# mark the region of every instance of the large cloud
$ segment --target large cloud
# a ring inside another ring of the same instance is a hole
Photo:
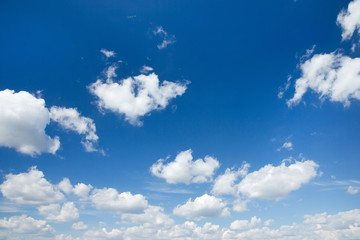
[[[360,0],[355,0],[351,2],[350,2],[347,9],[340,12],[337,18],[337,24],[341,26],[342,30],[342,36],[343,40],[346,40],[351,38],[356,30],[357,30],[360,35]]]
[[[55,202],[64,200],[64,195],[50,183],[44,178],[43,172],[38,170],[36,167],[31,167],[28,172],[14,175],[15,174],[9,174],[5,176],[5,180],[0,186],[0,190],[3,195],[8,199],[15,202],[20,204],[39,205],[49,204]]]
[[[54,154],[59,148],[60,146],[59,137],[50,138],[45,132],[45,128],[50,122],[49,110],[45,107],[45,102],[42,98],[37,98],[29,93],[24,91],[16,92],[7,89],[0,92],[0,146],[14,148],[19,152],[33,156],[44,152]]]
[[[196,161],[192,161],[192,150],[188,150],[179,153],[173,162],[169,162],[168,164],[164,164],[164,160],[162,159],[159,160],[151,166],[150,170],[152,174],[158,177],[163,178],[169,183],[173,184],[178,183],[184,183],[186,184],[207,182],[211,181],[215,171],[219,166],[219,162],[215,159],[209,156],[205,156],[204,160],[198,158]]]
[[[95,151],[94,145],[98,141],[98,137],[96,134],[96,127],[91,118],[81,116],[77,109],[73,108],[51,107],[50,112],[50,119],[60,124],[60,126],[66,129],[74,131],[79,134],[85,136],[83,141],[81,142],[83,145],[86,151],[90,152]]]
[[[105,188],[101,189],[94,189],[90,197],[92,202],[98,210],[105,210],[114,211],[118,213],[142,213],[148,207],[148,203],[144,196],[140,194],[133,195],[129,192],[124,192],[119,194],[117,190],[112,188]]]
[[[50,111],[46,108],[44,99],[36,97],[25,91],[21,91],[16,93],[12,90],[7,89],[0,92],[0,146],[14,148],[19,152],[33,156],[43,153],[50,153],[55,154],[61,145],[58,136],[52,138],[46,134],[45,129],[51,120],[59,123],[64,129],[72,130],[77,133],[85,136],[82,142],[86,151],[96,151],[93,145],[97,142],[98,138],[95,125],[92,119],[81,116],[79,112],[74,108],[70,108],[52,107]]]
[[[160,110],[165,108],[171,99],[183,95],[187,87],[185,84],[164,81],[160,84],[158,76],[154,73],[147,75],[140,75],[124,79],[119,82],[112,81],[115,76],[116,78],[116,65],[111,65],[106,71],[106,81],[99,79],[94,83],[92,83],[89,87],[90,92],[98,98],[98,108],[104,110],[109,110],[115,113],[126,116],[124,118],[133,125],[140,125],[143,123],[138,119],[154,110]]]
[[[333,102],[338,102],[342,103],[346,106],[350,106],[350,100],[353,99],[360,100],[360,58],[351,58],[347,56],[344,56],[341,53],[335,52],[327,54],[316,54],[300,65],[302,73],[301,77],[296,80],[294,97],[287,101],[288,106],[292,106],[297,104],[301,101],[303,96],[309,89],[317,93],[321,100],[328,99]]]
[[[228,208],[225,208],[226,204],[219,198],[214,197],[207,194],[204,194],[203,196],[195,198],[194,202],[190,199],[183,205],[178,205],[173,211],[174,215],[182,216],[188,218],[192,218],[199,219],[206,218],[229,217],[230,213]]]
[[[252,172],[245,176],[237,186],[239,193],[249,198],[254,198],[272,200],[279,200],[287,196],[291,192],[300,188],[302,184],[308,183],[312,179],[317,176],[317,171],[318,165],[313,161],[308,160],[306,161],[298,161],[288,166],[283,163],[279,166],[267,165],[257,171]]]

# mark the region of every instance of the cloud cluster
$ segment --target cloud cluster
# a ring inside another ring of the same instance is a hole
[[[38,207],[39,212],[40,214],[45,216],[47,220],[57,222],[68,222],[77,220],[79,217],[78,209],[76,208],[74,203],[72,202],[65,202],[61,207],[61,209],[59,204],[54,204],[46,205]]]
[[[48,224],[43,220],[37,220],[31,217],[24,215],[19,216],[13,216],[9,218],[0,219],[0,234],[3,233],[6,237],[2,239],[11,239],[7,237],[13,236],[19,234],[23,234],[28,237],[35,239],[40,236],[50,236],[54,234],[54,229]]]
[[[0,146],[3,146],[16,149],[16,151],[33,156],[43,153],[50,153],[55,154],[61,145],[58,136],[52,138],[46,134],[45,129],[51,120],[59,123],[64,129],[68,129],[74,131],[79,134],[86,135],[82,143],[87,151],[95,151],[93,144],[97,142],[98,138],[95,125],[92,119],[81,116],[79,112],[73,108],[52,107],[50,111],[46,108],[44,99],[36,97],[25,91],[21,91],[17,93],[12,90],[7,89],[0,92]]]
[[[187,88],[185,83],[178,83],[163,81],[161,84],[158,77],[154,72],[148,75],[139,75],[134,77],[130,77],[117,82],[112,79],[116,76],[116,65],[111,65],[106,71],[106,81],[99,79],[94,83],[89,86],[89,91],[98,98],[98,107],[102,110],[108,110],[121,115],[125,115],[125,120],[129,121],[132,125],[141,125],[142,123],[139,118],[151,112],[151,111],[164,109],[168,104],[170,100],[183,94]]]
[[[0,190],[4,197],[19,204],[36,205],[41,205],[48,204],[64,200],[65,198],[63,194],[53,185],[44,178],[44,174],[35,167],[31,167],[28,172],[17,174],[9,174],[5,176],[5,180],[0,186]]]
[[[175,184],[176,183],[183,183],[187,184],[194,183],[200,183],[207,182],[211,181],[216,169],[220,166],[219,162],[214,158],[209,156],[205,156],[204,160],[200,159],[193,161],[192,150],[189,150],[181,152],[177,155],[174,161],[164,164],[164,160],[162,159],[159,160],[151,166],[150,170],[153,175],[166,180],[167,183]]]
[[[358,34],[360,34],[360,0],[355,0],[351,2],[350,2],[347,9],[343,9],[339,14],[337,18],[337,23],[342,29],[342,38],[343,40],[347,40],[351,38],[356,30],[357,30]]]
[[[301,77],[296,80],[295,87],[295,94],[287,103],[289,107],[296,105],[301,101],[305,93],[309,90],[316,92],[319,96],[320,100],[328,99],[333,102],[339,102],[349,107],[351,99],[355,99],[360,100],[360,58],[352,58],[342,55],[343,54],[336,52],[328,54],[316,54],[300,65],[301,73]]]

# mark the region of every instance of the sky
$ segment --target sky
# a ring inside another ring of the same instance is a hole
[[[19,1],[1,0],[0,8],[0,239],[37,240],[139,240],[143,239],[166,240],[315,239],[360,239],[360,134],[360,0],[307,0],[253,1],[127,0]]]

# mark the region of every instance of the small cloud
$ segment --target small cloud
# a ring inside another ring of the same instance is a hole
[[[129,19],[132,19],[138,17],[135,15],[131,15],[126,17]]]
[[[148,74],[148,73],[153,71],[153,68],[149,66],[145,65],[144,64],[140,70],[140,73],[144,74]]]
[[[153,31],[153,34],[156,36],[160,36],[162,38],[162,42],[159,44],[157,46],[159,50],[165,49],[168,45],[175,43],[176,41],[175,35],[170,35],[164,30],[162,26],[158,26],[156,30]]]
[[[285,142],[281,147],[276,150],[278,151],[282,151],[280,150],[285,149],[289,151],[293,150],[293,146],[292,142]]]
[[[106,49],[101,49],[100,52],[104,54],[106,57],[107,58],[113,57],[117,54],[113,51],[110,51]]]
[[[358,193],[359,192],[359,188],[357,187],[349,186],[347,190],[348,193],[352,195],[354,195]]]

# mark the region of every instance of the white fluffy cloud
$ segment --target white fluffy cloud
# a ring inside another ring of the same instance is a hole
[[[0,219],[0,231],[4,230],[8,231],[5,235],[10,236],[14,233],[27,234],[50,235],[54,233],[54,229],[48,224],[47,225],[46,221],[41,220],[37,220],[31,217],[29,217],[25,215],[20,215],[22,216],[13,216],[9,218],[6,218]],[[3,239],[11,239],[7,237]]]
[[[241,231],[257,227],[261,225],[263,221],[255,216],[253,217],[252,217],[250,221],[246,220],[237,220],[233,222],[230,226],[230,229],[235,230],[241,230]]]
[[[40,214],[45,216],[47,220],[57,222],[68,222],[77,220],[79,217],[78,209],[75,206],[73,202],[67,202],[63,204],[61,209],[59,204],[52,204],[38,207],[39,212]]]
[[[40,205],[48,204],[64,200],[64,195],[50,183],[44,178],[43,172],[38,170],[36,167],[31,167],[28,172],[17,174],[7,174],[5,177],[6,180],[0,185],[0,190],[4,197],[19,204]]]
[[[89,87],[90,92],[98,98],[98,107],[102,110],[109,110],[115,113],[126,116],[124,118],[133,125],[141,125],[142,123],[139,118],[151,112],[151,111],[164,109],[168,104],[170,100],[178,96],[181,96],[186,90],[186,84],[164,81],[160,84],[158,76],[154,73],[147,75],[140,75],[124,79],[119,82],[114,82],[113,79],[116,75],[116,65],[111,65],[106,71],[107,80],[98,79],[95,83],[92,83]]]
[[[344,56],[340,53],[335,52],[327,54],[316,54],[300,65],[302,76],[296,80],[295,89],[295,94],[287,103],[289,107],[297,104],[301,101],[304,94],[310,89],[318,94],[321,100],[328,99],[333,102],[338,102],[343,103],[345,107],[350,105],[350,99],[355,99],[360,100],[360,58],[351,58],[347,56]]]
[[[72,192],[73,188],[73,187],[69,179],[67,178],[63,178],[63,180],[57,185],[60,190],[67,194],[70,194]]]
[[[113,57],[117,54],[113,51],[112,51],[105,49],[101,49],[100,52],[104,54],[106,57],[107,58]]]
[[[58,137],[50,138],[45,132],[45,127],[50,123],[50,118],[48,110],[45,106],[45,100],[38,98],[25,91],[16,92],[7,89],[0,92],[0,146],[3,146],[16,149],[16,151],[33,156],[43,153],[50,153],[54,154],[60,148],[60,142]]]
[[[179,153],[176,157],[174,161],[164,165],[164,160],[162,159],[159,160],[151,166],[150,170],[152,174],[160,178],[164,178],[167,182],[172,184],[179,183],[183,183],[187,184],[194,183],[200,183],[207,182],[211,181],[215,171],[219,166],[219,162],[214,158],[206,155],[204,159],[197,159],[196,161],[192,161],[193,159],[192,154],[192,150],[188,150]]]
[[[350,2],[347,9],[342,10],[339,14],[337,18],[337,23],[342,29],[342,39],[345,40],[350,39],[353,35],[356,30],[360,35],[360,0],[355,0],[351,2]]]
[[[148,207],[148,203],[144,196],[140,194],[133,195],[129,192],[124,192],[119,194],[117,190],[112,188],[105,188],[101,189],[96,189],[92,191],[90,198],[92,202],[98,210],[107,210],[114,211],[118,213],[142,213]]]
[[[302,162],[298,161],[288,166],[283,163],[278,166],[273,166],[270,164],[265,166],[259,170],[250,173],[237,185],[239,193],[249,198],[254,198],[270,200],[279,200],[287,196],[291,192],[300,188],[302,184],[308,183],[312,179],[317,176],[317,171],[318,165],[312,161],[308,160]]]
[[[51,107],[50,112],[50,116],[51,120],[57,122],[61,127],[65,129],[74,131],[79,134],[85,136],[82,143],[86,151],[89,152],[96,151],[94,145],[98,141],[98,137],[96,134],[96,127],[92,119],[87,117],[83,117],[75,108]]]
[[[219,198],[214,197],[207,194],[204,194],[203,196],[195,198],[194,202],[190,199],[183,205],[178,205],[173,211],[174,215],[182,216],[188,218],[192,218],[199,219],[208,218],[229,217],[230,213],[228,208],[225,208],[227,204]]]
[[[242,167],[235,171],[232,170],[228,168],[223,175],[219,175],[216,179],[214,183],[214,185],[211,192],[215,195],[226,195],[226,194],[230,195],[234,195],[236,194],[235,183],[237,181],[238,177],[244,177],[248,172],[248,170],[250,166],[250,164],[246,163],[244,163]]]
[[[78,196],[82,199],[85,200],[87,199],[92,188],[93,188],[92,185],[89,184],[87,185],[83,183],[81,183],[77,184],[72,190],[74,194]]]
[[[162,40],[161,44],[158,44],[157,46],[159,50],[165,49],[168,45],[175,43],[176,39],[174,35],[170,35],[164,30],[162,26],[160,26],[156,28],[157,29],[153,31],[153,33],[155,36],[159,36],[163,39]]]
[[[79,231],[81,230],[85,230],[89,227],[81,221],[80,221],[78,222],[77,222],[73,224],[72,223],[72,228]]]
[[[173,225],[175,223],[174,220],[164,213],[164,209],[158,206],[149,206],[149,207],[145,209],[144,213],[140,214],[122,214],[121,218],[134,224],[145,224],[147,227],[152,226],[156,226],[160,225],[165,226]]]

